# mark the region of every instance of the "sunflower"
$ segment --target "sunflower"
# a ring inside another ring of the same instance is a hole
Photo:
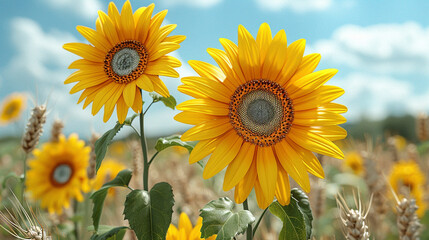
[[[348,169],[349,169],[356,175],[361,175],[363,172],[364,168],[363,164],[363,160],[361,156],[358,152],[354,151],[347,153],[345,157],[344,166]]]
[[[126,169],[125,165],[119,162],[112,159],[104,159],[103,163],[99,169],[95,178],[91,181],[91,185],[94,190],[97,190],[101,188],[103,184],[114,179],[120,171]],[[109,190],[109,194],[110,196],[114,195],[114,188],[110,188]]]
[[[389,178],[389,182],[393,189],[397,194],[405,195],[409,195],[417,200],[416,201],[419,208],[417,213],[420,217],[423,216],[427,206],[424,200],[424,185],[426,181],[424,175],[420,169],[419,165],[414,161],[411,160],[407,161],[401,160],[393,165]]]
[[[83,107],[86,108],[92,101],[92,115],[97,114],[104,105],[104,122],[110,119],[116,104],[116,109],[119,122],[123,123],[130,107],[138,114],[142,109],[142,102],[141,89],[150,92],[154,91],[165,97],[169,97],[169,92],[164,83],[160,80],[159,76],[180,77],[175,68],[181,66],[181,62],[177,58],[165,55],[178,49],[185,36],[168,36],[175,28],[177,24],[161,25],[167,13],[167,9],[152,16],[154,4],[140,8],[133,13],[130,2],[126,0],[120,13],[113,2],[109,3],[108,14],[100,11],[95,30],[84,26],[78,26],[77,29],[91,44],[77,43],[69,43],[62,46],[67,50],[83,58],[75,61],[68,67],[72,69],[79,69],[68,77],[64,84],[79,82],[70,90],[71,95],[84,89],[77,103],[85,100]]]
[[[69,208],[71,199],[73,198],[79,201],[83,201],[83,197],[82,192],[89,192],[89,187],[87,173],[86,174],[89,158],[90,148],[85,145],[84,141],[78,139],[77,134],[71,134],[67,140],[64,135],[60,135],[59,142],[49,142],[42,145],[40,149],[33,150],[34,159],[30,160],[28,165],[30,169],[27,173],[26,183],[27,191],[31,193],[31,196],[35,199],[41,200],[41,208],[47,208],[50,213],[62,213],[63,208]]]
[[[166,239],[167,240],[202,240],[202,238],[200,238],[201,234],[200,230],[202,226],[202,219],[200,216],[197,223],[193,229],[192,224],[189,218],[186,214],[187,213],[182,212],[180,215],[179,223],[179,227],[177,229],[174,225],[170,224],[170,226],[167,232]],[[207,240],[215,240],[217,235],[213,235],[213,236],[205,239]]]
[[[225,51],[211,48],[207,50],[221,68],[200,61],[189,61],[190,66],[201,76],[181,78],[184,85],[178,86],[180,91],[195,98],[179,104],[176,109],[183,110],[174,118],[179,122],[195,125],[181,136],[184,141],[200,141],[190,155],[189,162],[194,163],[211,154],[202,174],[205,179],[212,177],[227,167],[223,185],[225,192],[235,186],[235,200],[239,203],[243,202],[254,187],[259,207],[266,208],[276,195],[279,202],[284,205],[288,204],[290,199],[289,174],[306,192],[310,192],[310,182],[307,172],[323,179],[325,173],[312,151],[337,158],[344,158],[343,152],[331,141],[345,138],[347,132],[337,125],[347,121],[341,114],[348,110],[345,106],[330,102],[343,94],[344,90],[335,86],[322,85],[336,74],[337,70],[330,69],[313,72],[320,60],[320,54],[311,54],[304,56],[305,40],[301,39],[287,46],[285,30],[280,31],[272,38],[269,24],[263,23],[260,28],[256,40],[252,36],[241,24],[238,29],[238,45],[227,39],[219,39]]]
[[[2,104],[0,107],[0,125],[5,125],[12,122],[17,121],[20,117],[22,113],[26,106],[26,98],[23,94],[17,93],[12,93],[4,99]]]

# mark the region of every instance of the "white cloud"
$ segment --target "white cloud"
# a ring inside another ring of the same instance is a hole
[[[283,9],[288,8],[296,12],[304,12],[317,11],[321,11],[325,10],[329,8],[333,5],[333,0],[256,0],[257,4],[263,9],[271,11],[279,11]]]
[[[56,9],[68,11],[72,11],[77,14],[83,17],[91,19],[97,17],[97,11],[101,9],[102,5],[100,0],[40,0],[45,3],[49,6]]]
[[[336,101],[347,106],[350,111],[345,115],[350,121],[357,120],[362,116],[372,119],[378,120],[383,118],[390,114],[416,114],[423,111],[429,111],[429,88],[425,93],[417,94],[411,82],[403,81],[386,76],[380,75],[379,76],[360,73],[352,73],[343,78],[337,78],[331,83],[341,87],[345,90],[345,94]]]
[[[355,68],[363,69],[385,73],[389,72],[396,73],[411,73],[420,72],[429,73],[429,27],[424,28],[419,23],[411,22],[400,24],[381,24],[364,27],[353,25],[346,25],[341,27],[334,32],[330,40],[319,40],[316,44],[312,46],[312,51],[321,53],[324,59],[328,59],[338,63],[343,63]]]
[[[221,0],[160,0],[159,3],[160,1],[163,5],[171,7],[171,6],[184,5],[194,7],[202,8],[206,8],[213,7],[223,1]]]

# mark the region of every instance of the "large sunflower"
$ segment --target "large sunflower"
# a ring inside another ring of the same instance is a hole
[[[205,240],[199,236],[201,236],[202,219],[200,216],[197,223],[194,228],[189,218],[186,214],[187,213],[182,212],[180,215],[178,227],[177,229],[173,224],[170,224],[170,226],[167,232],[166,239],[167,240]],[[218,235],[214,235],[212,236],[205,239],[207,240],[215,240],[217,236]]]
[[[84,141],[78,139],[77,134],[71,134],[67,140],[64,135],[60,136],[59,142],[49,142],[42,145],[40,149],[35,149],[33,152],[35,158],[29,161],[29,169],[26,180],[27,191],[31,193],[32,197],[41,201],[41,208],[47,208],[50,213],[61,213],[64,208],[69,208],[71,199],[73,198],[79,201],[83,201],[83,197],[82,192],[89,192],[89,187],[87,175],[87,169],[89,158],[90,148],[85,145]]]
[[[167,13],[167,10],[162,11],[151,17],[154,9],[154,4],[140,8],[133,13],[130,2],[126,0],[120,13],[113,2],[109,3],[108,14],[100,11],[95,30],[80,25],[76,29],[92,44],[76,43],[70,43],[63,45],[65,49],[84,58],[70,64],[70,69],[80,69],[65,79],[65,84],[77,82],[70,92],[72,94],[83,90],[78,103],[86,99],[83,107],[85,108],[92,102],[92,114],[96,115],[104,105],[104,122],[110,118],[116,105],[118,120],[122,123],[125,119],[130,106],[138,114],[142,109],[141,89],[150,92],[154,91],[168,98],[169,93],[164,83],[160,80],[159,76],[180,77],[175,68],[182,65],[177,58],[165,55],[178,49],[185,36],[168,36],[175,28],[177,24],[161,25]]]
[[[9,123],[13,122],[19,119],[22,113],[26,106],[26,98],[23,94],[17,93],[12,93],[4,99],[0,107],[0,125],[5,125]]]
[[[176,121],[196,125],[182,135],[182,140],[189,141],[200,140],[190,155],[189,163],[194,163],[211,154],[203,173],[204,178],[211,178],[227,166],[223,187],[227,191],[235,186],[235,200],[239,203],[243,202],[254,187],[259,207],[265,208],[270,204],[275,195],[282,205],[289,204],[290,196],[289,174],[306,192],[310,192],[310,183],[307,171],[320,178],[324,178],[324,171],[312,151],[337,158],[343,158],[343,152],[331,141],[345,138],[347,132],[337,125],[347,121],[341,114],[348,110],[345,106],[330,102],[343,94],[344,90],[335,86],[327,86],[323,84],[336,74],[337,70],[330,69],[313,72],[320,60],[320,54],[310,54],[304,57],[305,40],[301,39],[287,46],[285,30],[279,31],[273,39],[268,24],[264,23],[260,27],[256,40],[252,36],[241,24],[238,30],[238,46],[228,39],[219,39],[225,50],[208,49],[208,53],[214,58],[220,68],[201,61],[189,61],[190,66],[201,76],[181,78],[184,85],[179,86],[180,91],[195,98],[182,103],[176,107],[183,112],[175,116]]]

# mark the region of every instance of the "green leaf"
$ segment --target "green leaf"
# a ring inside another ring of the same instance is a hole
[[[92,218],[95,231],[98,231],[99,223],[103,207],[104,201],[107,195],[109,188],[114,187],[127,187],[131,179],[132,173],[132,171],[131,171],[127,169],[120,171],[117,175],[113,180],[106,183],[98,190],[91,195],[89,199],[92,199],[94,205],[93,208]]]
[[[171,95],[168,97],[167,98],[160,95],[156,93],[149,93],[149,95],[153,98],[153,102],[159,102],[159,101],[163,102],[165,106],[170,108],[174,110],[177,103],[174,97]]]
[[[178,135],[174,135],[170,136],[161,138],[158,139],[156,145],[155,144],[155,149],[159,152],[169,147],[174,146],[180,146],[186,148],[189,152],[190,154],[194,147],[194,146],[187,142],[182,141],[180,138],[182,136]]]
[[[130,227],[134,230],[138,239],[141,240],[164,240],[165,238],[170,224],[173,211],[172,209],[174,202],[172,188],[168,183],[162,182],[156,184],[149,192],[142,190],[134,190],[128,194],[126,198],[124,211],[125,219],[128,219]]]
[[[234,204],[228,197],[224,197],[212,201],[205,205],[200,211],[200,215],[203,219],[203,223],[201,229],[201,238],[208,238],[213,235],[217,234],[216,240],[229,240],[239,234],[243,234],[246,230],[249,224],[252,224],[255,220],[255,218],[250,211],[246,210],[241,210],[236,212],[232,212]]]
[[[291,191],[291,196],[298,201],[298,206],[301,211],[303,214],[305,222],[306,228],[306,233],[307,239],[311,239],[312,229],[312,224],[313,218],[308,196],[301,190],[297,189],[298,188],[293,188]]]
[[[277,201],[273,202],[269,207],[269,211],[276,216],[283,222],[283,226],[279,236],[279,240],[307,240],[306,225],[304,218],[304,215],[300,209],[297,200],[291,196],[289,205],[283,206]]]
[[[90,240],[122,240],[125,234],[128,227],[123,226],[119,227],[113,227],[107,226],[110,227],[110,230],[101,234],[101,235],[95,233],[93,236],[91,236]]]
[[[123,126],[125,124],[120,124],[118,121],[117,123],[113,129],[109,130],[100,137],[95,143],[96,164],[96,172],[98,172],[98,168],[99,169],[104,158],[107,150],[108,145],[109,145],[114,137],[119,131]]]
[[[123,124],[129,126],[131,125],[134,119],[138,116],[140,115],[138,114],[134,114],[130,117],[126,118]]]

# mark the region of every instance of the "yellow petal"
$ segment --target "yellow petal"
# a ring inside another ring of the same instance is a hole
[[[311,110],[308,110],[304,111],[295,111],[294,114],[294,118],[293,122],[294,126],[295,124],[303,126],[325,126],[341,124],[345,123],[347,121],[346,118],[339,114],[326,111]]]
[[[175,68],[180,67],[182,65],[180,61],[176,58],[172,56],[163,56],[155,61],[157,62],[155,63],[160,63],[166,65],[168,65]]]
[[[96,76],[98,77],[87,78],[89,79],[82,80],[79,82],[74,86],[72,88],[70,91],[70,94],[73,94],[82,90],[86,88],[92,87],[109,81],[106,80],[108,80],[106,76]]]
[[[216,118],[216,116],[210,115],[205,114],[196,112],[188,112],[184,111],[186,112],[181,112],[177,114],[174,118],[176,121],[181,122],[186,124],[197,125],[209,120]]]
[[[212,48],[208,48],[207,51],[209,53],[219,66],[222,71],[225,75],[226,79],[222,81],[228,89],[229,88],[231,91],[235,91],[235,90],[240,84],[238,79],[237,81],[237,76],[236,76],[234,71],[232,71],[232,66],[230,61],[227,55],[224,51],[217,49]]]
[[[104,34],[98,32],[90,28],[83,26],[77,26],[76,29],[92,44],[97,48],[107,53],[113,46],[107,41],[104,35]]]
[[[257,156],[257,169],[259,182],[264,195],[264,198],[268,201],[272,201],[275,192],[277,176],[277,164],[276,159],[274,155],[273,149],[270,147],[258,147]]]
[[[118,89],[106,103],[104,109],[105,113],[104,116],[103,121],[106,122],[110,119],[110,115],[111,116],[119,98],[122,94],[123,91],[125,87],[122,83],[119,89]]]
[[[100,90],[96,95],[94,100],[92,110],[92,114],[95,115],[101,108],[111,97],[114,93],[120,89],[121,85],[114,82],[112,82],[105,87],[101,89]]]
[[[259,179],[258,178],[255,182],[255,193],[257,201],[258,207],[262,209],[264,209],[268,207],[272,202],[272,198],[271,200],[267,199],[262,189]]]
[[[305,76],[299,79],[294,82],[290,82],[290,84],[286,87],[289,95],[292,99],[298,98],[307,94],[313,91],[321,86],[325,83],[337,73],[339,71],[336,69],[326,69],[320,71],[305,75]]]
[[[98,78],[107,79],[107,77],[103,71],[102,73],[102,68],[99,69],[95,71],[85,71],[79,70],[71,74],[64,82],[64,84],[70,84],[68,83],[78,82],[82,81],[87,82],[94,78]]]
[[[290,188],[289,177],[285,170],[281,167],[279,169],[277,182],[275,195],[279,203],[284,206],[288,205],[290,202]]]
[[[180,104],[176,107],[178,110],[194,112],[198,112],[212,115],[221,116],[227,116],[229,113],[229,105],[209,99],[192,99],[184,102]]]
[[[126,119],[129,107],[127,106],[122,96],[118,99],[117,107],[117,111],[118,121],[121,123],[123,123],[125,120]]]
[[[169,97],[170,95],[168,89],[161,79],[157,76],[154,76],[148,75],[152,82],[154,87],[154,91],[158,93],[164,97]]]
[[[238,47],[231,40],[222,38],[219,41],[224,48],[227,55],[230,61],[232,66],[232,70],[233,70],[236,77],[236,80],[239,81],[238,85],[240,85],[246,82],[246,79],[241,70],[238,60]]]
[[[304,164],[303,160],[296,150],[289,145],[287,141],[283,140],[275,145],[276,154],[281,165],[292,178],[302,187],[304,191],[309,192],[310,190],[310,184],[309,177],[306,170],[308,170]]]
[[[131,106],[133,110],[137,113],[140,113],[142,111],[142,107],[143,103],[141,94],[140,90],[136,88],[135,91],[135,96],[133,105]]]
[[[236,203],[240,204],[244,202],[246,200],[254,186],[257,178],[256,160],[251,162],[253,163],[252,164],[246,174],[244,178],[239,182],[235,188],[234,198],[235,198]]]
[[[145,74],[154,75],[158,75],[176,78],[180,77],[179,76],[179,74],[172,66],[164,64],[163,62],[153,61],[155,62],[149,62],[146,69],[144,70]]]
[[[286,139],[287,143],[300,155],[303,160],[308,172],[319,178],[324,178],[324,171],[318,159],[317,158],[311,151],[307,150],[296,144],[292,141],[290,139]]]
[[[286,62],[287,54],[287,39],[285,31],[281,29],[275,36],[268,48],[265,57],[262,68],[262,78],[270,79],[274,80],[280,73],[283,67]]]
[[[292,77],[290,81],[293,82],[308,74],[313,72],[317,66],[320,61],[321,57],[321,55],[316,53],[312,53],[314,54],[311,54],[304,56],[301,63],[296,71]]]
[[[310,131],[328,139],[332,141],[340,140],[346,138],[347,134],[347,132],[346,130],[339,126],[314,126],[310,128]]]
[[[119,39],[120,41],[124,41],[125,39],[123,32],[121,30],[121,18],[118,10],[116,6],[113,2],[110,2],[109,6],[108,7],[108,15],[110,18],[112,22],[114,28],[118,34]]]
[[[166,41],[162,41],[177,27],[177,24],[170,24],[160,28],[157,32],[156,35],[152,36],[146,41],[146,45],[145,45],[147,49],[151,49],[155,47],[161,42],[165,42]]]
[[[216,80],[220,82],[224,80],[225,76],[221,69],[210,64],[205,62],[195,60],[191,60],[187,62],[199,75],[205,78]]]
[[[179,44],[185,40],[186,38],[186,36],[182,35],[176,35],[174,36],[170,36],[165,38],[163,42],[171,42]]]
[[[340,159],[344,159],[344,155],[340,149],[333,143],[329,140],[317,134],[302,129],[298,126],[293,126],[287,136],[297,144],[304,148],[314,152]]]
[[[147,45],[148,41],[150,41],[157,33],[165,17],[168,12],[168,10],[164,10],[154,15],[150,22],[148,36],[144,42],[144,45]]]
[[[205,95],[193,87],[188,85],[181,85],[179,86],[178,87],[178,91],[179,91],[190,96],[194,98],[209,98],[209,97]]]
[[[133,13],[131,5],[129,1],[127,0],[124,4],[121,11],[121,24],[123,33],[126,40],[130,39],[134,39],[135,26],[134,21]]]
[[[215,119],[208,121],[207,121],[195,126],[187,131],[182,135],[182,140],[185,141],[194,141],[207,139],[216,137],[221,135],[226,132],[232,128],[231,124],[229,123],[229,119],[230,118],[227,117],[223,118]]]
[[[283,86],[288,82],[295,72],[301,63],[303,56],[305,48],[305,43],[306,43],[305,39],[301,39],[291,43],[287,49],[287,51],[286,62],[281,72],[278,77],[276,82],[280,84],[279,85]]]
[[[113,46],[122,41],[120,40],[114,24],[111,18],[103,12],[102,11],[98,11],[100,20],[102,24],[104,33],[107,38],[112,46]]]
[[[334,86],[321,86],[321,87],[306,95],[302,97],[295,99],[293,99],[294,109],[295,111],[299,111],[311,109],[316,108],[332,101],[343,95],[345,91],[342,88]]]
[[[128,107],[130,107],[133,105],[135,96],[136,89],[136,85],[135,81],[133,81],[127,84],[126,85],[123,92],[123,96],[126,104],[127,104]]]
[[[187,213],[182,212],[180,215],[179,222],[179,230],[180,230],[184,229],[186,233],[186,236],[188,236],[192,230],[192,222],[191,224],[189,217],[185,214]]]
[[[101,71],[104,72],[104,63],[90,61],[86,59],[78,59],[74,61],[69,65],[68,69],[79,69],[87,71],[96,71],[101,73]]]
[[[151,18],[155,5],[152,3],[147,7],[141,15],[139,19],[136,23],[136,35],[135,35],[138,40],[143,43],[145,42],[148,34],[150,23]]]
[[[261,75],[260,74],[260,57],[259,50],[253,37],[247,30],[243,25],[239,25],[238,32],[238,59],[242,70],[247,80],[255,79],[259,79]]]
[[[189,157],[189,164],[191,164],[195,163],[199,161],[210,154],[214,151],[217,145],[219,139],[223,138],[221,137],[219,138],[213,138],[199,141],[195,146],[191,153]]]
[[[184,83],[189,85],[193,87],[199,92],[200,92],[209,97],[215,100],[229,104],[231,95],[234,93],[229,90],[229,89],[225,87],[222,83],[205,78],[199,77],[185,77],[180,80]]]
[[[149,51],[149,55],[150,61],[154,61],[163,56],[171,52],[180,48],[180,45],[176,43],[168,42],[161,42],[161,43],[157,45],[155,49],[151,52],[152,51]]]
[[[142,74],[136,81],[136,85],[141,89],[146,90],[144,91],[150,92],[154,91],[154,85],[151,79],[153,79],[149,77],[151,76],[145,75],[147,74]]]
[[[334,103],[327,103],[322,105],[317,109],[321,109],[324,110],[329,111],[340,114],[342,113],[346,113],[348,110],[346,106],[340,104]]]
[[[90,61],[97,62],[102,62],[104,61],[105,55],[102,51],[88,44],[80,43],[68,43],[63,45],[64,49],[84,58]]]
[[[260,57],[261,63],[259,64],[262,64],[264,60],[269,47],[272,41],[272,35],[271,30],[268,24],[267,23],[263,23],[260,27],[258,32],[256,41],[259,48],[260,53]]]
[[[235,158],[229,165],[226,171],[223,186],[223,191],[228,191],[232,188],[239,183],[240,180],[244,178],[250,167],[254,159],[255,145],[247,142],[244,142],[238,154]]]

